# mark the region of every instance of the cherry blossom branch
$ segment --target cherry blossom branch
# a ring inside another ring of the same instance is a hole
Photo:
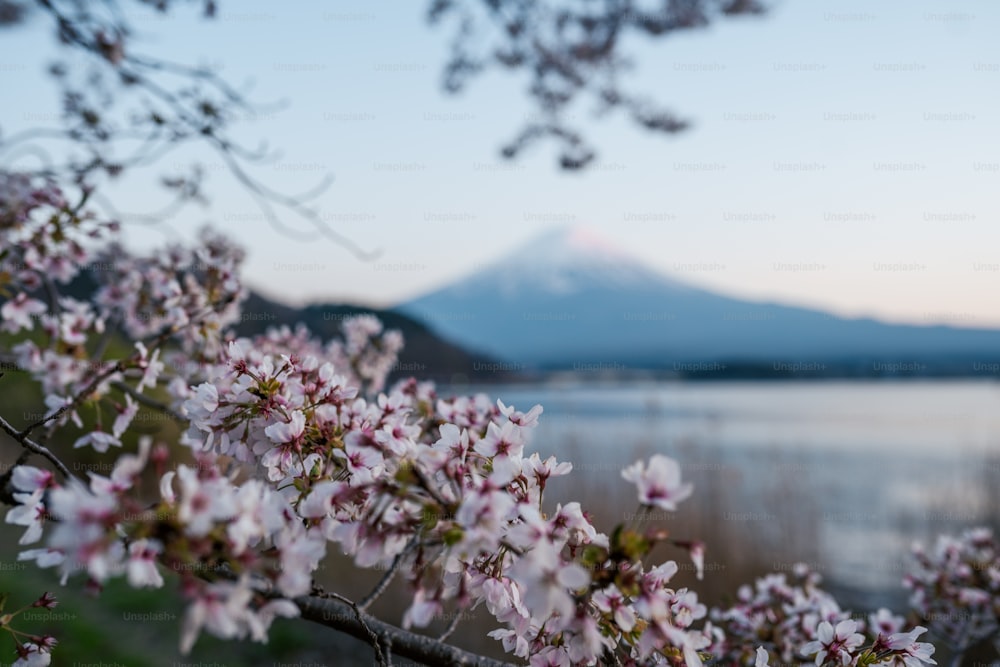
[[[232,154],[232,146],[226,141],[212,135],[207,138],[236,180],[252,194],[258,206],[272,225],[279,229],[283,226],[269,203],[274,203],[292,211],[315,226],[320,233],[341,246],[363,261],[370,261],[375,259],[381,254],[380,250],[370,251],[363,248],[348,237],[333,231],[315,210],[303,204],[301,198],[289,196],[271,189],[251,176],[240,164]]]
[[[67,402],[51,414],[40,419],[30,424],[19,432],[19,435],[26,436],[35,429],[45,424],[56,420],[70,410],[75,408],[105,380],[116,373],[121,372],[125,369],[124,361],[113,362],[108,368],[107,368],[98,373],[84,389],[77,393],[72,400]]]
[[[29,438],[26,432],[19,431],[15,428],[0,415],[0,428],[18,442],[26,449],[47,459],[68,479],[73,478],[73,476],[66,465],[50,450],[46,447],[37,443]]]
[[[238,112],[260,113],[283,105],[251,103],[244,94],[209,67],[192,66],[137,54],[132,47],[133,30],[115,0],[99,3],[110,9],[110,16],[93,10],[85,3],[50,0],[35,0],[36,4],[53,19],[62,44],[94,57],[98,66],[92,75],[102,82],[108,77],[125,84],[120,93],[121,99],[141,99],[141,104],[123,128],[111,123],[112,108],[92,111],[95,102],[71,85],[68,70],[56,74],[63,97],[73,101],[66,114],[70,129],[63,131],[45,128],[30,130],[0,143],[0,151],[26,141],[63,140],[89,148],[90,158],[84,161],[68,160],[63,164],[48,166],[38,175],[63,175],[78,179],[106,174],[117,177],[122,173],[153,165],[175,148],[195,142],[217,152],[237,182],[248,188],[268,222],[280,232],[301,240],[313,240],[317,234],[304,234],[283,224],[270,204],[288,210],[314,227],[317,232],[364,260],[378,255],[365,250],[345,235],[337,233],[315,210],[305,204],[327,191],[333,179],[328,176],[306,193],[276,191],[247,170],[251,164],[262,164],[279,155],[264,142],[255,150],[229,135]],[[170,217],[188,202],[207,200],[201,190],[203,174],[196,169],[194,176],[161,180],[163,185],[179,194],[165,208],[162,219]],[[124,150],[135,140],[141,144],[130,156],[117,157],[115,147]],[[143,215],[145,222],[158,222],[159,215]],[[166,11],[169,1],[157,3],[159,11]],[[207,18],[215,13],[206,10]]]

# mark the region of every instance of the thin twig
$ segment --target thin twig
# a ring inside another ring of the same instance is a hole
[[[365,615],[358,605],[349,599],[335,592],[324,593],[330,598],[338,600],[350,606],[354,611],[359,622],[366,632],[375,652],[379,665],[383,667],[390,667],[383,653],[381,647],[381,643],[377,634],[370,628],[365,619]]]
[[[414,465],[411,469],[417,477],[425,491],[443,508],[447,508],[451,504],[441,494],[434,484],[428,477],[425,471]]]
[[[113,381],[110,386],[129,395],[139,403],[145,406],[162,413],[174,420],[180,422],[189,422],[187,418],[167,405],[138,391],[124,382],[120,381]]]
[[[66,465],[53,453],[48,448],[37,443],[28,437],[26,433],[20,432],[11,425],[2,417],[0,417],[0,429],[7,433],[28,450],[41,456],[47,459],[68,479],[73,478],[73,476]]]
[[[438,641],[444,642],[454,633],[462,617],[462,612],[455,612],[455,614],[444,632],[438,636]]]
[[[59,293],[52,279],[47,273],[42,273],[42,280],[49,308],[49,314],[53,315],[57,313],[59,302]]]
[[[68,411],[76,407],[88,396],[96,389],[99,384],[116,373],[121,372],[125,369],[124,361],[112,362],[111,365],[93,378],[91,382],[70,401],[66,403],[51,414],[30,424],[19,432],[19,435],[26,436],[35,429],[47,423],[58,419]]]
[[[404,557],[408,555],[416,545],[416,538],[412,538],[406,546],[403,551],[396,556],[391,566],[371,592],[356,604],[361,610],[366,611],[384,592],[388,587],[402,563]]]
[[[118,326],[117,316],[110,322],[106,322],[104,331],[98,341],[93,354],[91,356],[95,359],[99,359],[103,358]]]

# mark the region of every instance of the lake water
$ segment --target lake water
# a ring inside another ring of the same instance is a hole
[[[546,408],[528,451],[551,453],[576,465],[573,475],[553,484],[545,500],[580,499],[604,531],[637,509],[634,488],[619,477],[622,466],[660,451],[677,459],[696,492],[675,514],[654,517],[677,538],[702,538],[708,545],[706,580],[692,585],[709,601],[720,600],[742,582],[767,573],[788,570],[795,561],[804,561],[820,571],[844,605],[860,609],[884,603],[901,609],[907,596],[898,583],[909,564],[909,548],[916,539],[927,544],[935,535],[981,524],[998,527],[1000,467],[1000,384],[988,381],[924,381],[902,382],[834,381],[810,383],[763,382],[582,384],[568,382],[528,386],[492,386],[482,390],[524,410],[539,402]],[[656,555],[686,563],[685,554],[663,546]]]

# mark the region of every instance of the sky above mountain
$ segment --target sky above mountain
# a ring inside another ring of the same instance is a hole
[[[149,53],[216,64],[235,82],[251,80],[261,101],[286,100],[288,107],[247,119],[243,135],[251,146],[262,138],[282,149],[281,158],[256,172],[276,187],[299,192],[331,173],[335,184],[320,200],[320,213],[337,231],[382,254],[373,262],[362,262],[328,241],[301,242],[274,230],[214,157],[181,151],[167,158],[167,171],[200,159],[209,175],[210,207],[189,210],[165,227],[128,227],[129,242],[143,248],[167,239],[188,238],[206,221],[228,229],[248,247],[250,284],[271,296],[293,302],[345,300],[391,306],[476,271],[556,225],[586,223],[657,270],[699,286],[743,297],[806,305],[850,316],[868,315],[902,322],[1000,326],[994,295],[1000,292],[1000,228],[994,223],[1000,162],[992,143],[1000,101],[1000,61],[994,44],[1000,4],[984,2],[817,0],[776,3],[766,18],[722,22],[702,31],[636,45],[636,70],[628,83],[692,121],[693,129],[669,140],[646,134],[616,116],[594,123],[588,107],[574,115],[601,151],[601,161],[585,174],[560,174],[548,147],[540,147],[513,164],[498,161],[497,152],[528,112],[520,81],[491,74],[459,98],[440,93],[440,72],[450,34],[425,25],[423,2],[345,2],[285,5],[252,0],[220,3],[219,21],[204,23],[190,10],[169,21],[146,16],[139,23]],[[0,110],[0,126],[7,133],[33,125],[51,125],[59,109],[53,90],[39,74],[47,59],[39,54],[46,26],[37,21],[0,41],[0,70],[9,104]],[[161,196],[132,181],[112,193],[122,211],[147,212]],[[284,222],[305,231],[308,225],[290,218]]]

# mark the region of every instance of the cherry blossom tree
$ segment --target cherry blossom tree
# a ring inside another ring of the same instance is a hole
[[[916,640],[925,631],[881,610],[866,627],[847,616],[805,570],[793,586],[779,574],[741,591],[738,605],[710,613],[694,591],[671,585],[679,564],[649,562],[651,550],[663,542],[687,552],[701,572],[705,546],[695,540],[676,540],[661,528],[623,523],[601,533],[579,502],[551,505],[543,496],[550,479],[571,474],[572,465],[530,448],[529,435],[542,416],[541,405],[524,411],[484,396],[444,397],[431,384],[411,379],[386,387],[385,379],[404,341],[370,316],[345,321],[342,339],[324,343],[305,330],[274,329],[253,338],[237,338],[229,329],[240,317],[242,251],[224,237],[207,229],[196,247],[170,246],[146,257],[129,254],[114,238],[119,227],[89,210],[87,187],[71,195],[48,180],[2,172],[0,186],[0,276],[2,328],[15,339],[3,361],[41,385],[45,414],[20,428],[0,414],[0,428],[23,449],[0,481],[0,497],[11,506],[5,521],[22,527],[20,559],[52,571],[57,580],[98,593],[110,579],[121,578],[134,588],[172,588],[188,605],[177,637],[182,652],[189,652],[202,634],[264,642],[275,618],[302,617],[368,641],[379,664],[391,664],[393,654],[429,664],[501,665],[446,643],[462,615],[438,638],[417,632],[443,613],[484,608],[495,621],[494,637],[513,660],[538,665],[700,665],[708,659],[736,665],[815,660],[817,665],[930,664],[932,647]],[[923,574],[912,577],[919,604],[980,605],[985,620],[955,639],[990,632],[997,570],[992,562],[980,589],[967,582],[970,559],[996,559],[990,536],[976,532],[958,547],[943,546],[925,568],[962,581],[940,602]],[[633,483],[642,509],[673,511],[693,493],[676,461],[657,455],[622,470],[622,484]],[[385,571],[369,595],[355,600],[319,586],[312,576],[332,550],[348,555],[357,568]],[[158,410],[187,426],[176,444],[126,438],[140,409]],[[14,640],[18,665],[48,664],[56,639],[24,635],[12,625],[17,612],[0,616],[0,625]],[[398,625],[368,611],[394,577],[405,577],[411,595]],[[74,475],[58,442],[115,459],[108,474]],[[94,293],[85,299],[64,295],[61,288],[93,262],[107,268]],[[34,605],[51,608],[52,596],[45,592]]]
[[[641,561],[661,535],[618,529],[610,537],[596,530],[578,502],[546,509],[543,496],[548,479],[571,472],[568,464],[525,451],[527,436],[543,411],[537,406],[526,412],[479,397],[444,399],[429,384],[407,380],[385,391],[384,382],[403,341],[370,316],[346,321],[343,340],[323,344],[304,331],[274,330],[250,340],[226,332],[239,316],[241,250],[209,231],[194,250],[171,246],[150,257],[133,257],[113,241],[117,225],[101,221],[86,210],[86,189],[74,203],[58,188],[23,175],[5,175],[3,185],[2,272],[9,298],[2,308],[5,329],[12,333],[40,333],[11,346],[11,362],[43,386],[47,414],[21,429],[0,418],[0,427],[25,449],[3,481],[9,523],[25,526],[20,557],[97,591],[112,577],[123,577],[134,587],[164,587],[161,566],[181,573],[177,590],[189,603],[179,638],[182,651],[189,651],[200,633],[262,641],[276,616],[341,619],[327,623],[370,640],[381,663],[388,663],[389,646],[398,655],[441,663],[458,660],[492,664],[405,630],[424,626],[447,605],[460,610],[484,605],[499,624],[493,635],[516,657],[542,664],[591,664],[600,659],[696,665],[709,637],[693,624],[705,614],[694,593],[669,587],[677,563],[648,567]],[[386,585],[359,602],[319,589],[311,578],[330,547],[350,555],[359,568],[386,568],[385,581],[406,572],[414,597],[399,629],[377,623],[365,612]],[[141,405],[168,412],[189,425],[180,440],[192,456],[179,460],[175,450],[142,437],[136,451],[123,451],[123,437]],[[49,444],[60,433],[70,432],[74,447],[119,454],[110,475],[75,476]],[[665,507],[689,493],[672,464],[659,458],[640,476],[645,505]],[[111,268],[90,301],[60,295],[59,289],[92,261]],[[23,660],[36,660],[51,649],[51,643],[18,643]],[[133,342],[131,354],[109,356],[108,340],[118,334]],[[144,494],[140,480],[151,473],[158,479],[158,495]],[[47,462],[45,469],[28,464],[33,455]]]
[[[668,657],[694,665],[707,637],[692,625],[702,614],[694,594],[668,587],[677,564],[648,568],[640,561],[658,538],[619,530],[610,538],[596,530],[577,502],[546,509],[542,496],[549,478],[569,473],[570,465],[524,451],[528,433],[540,417],[540,406],[526,412],[478,397],[443,399],[430,384],[408,381],[385,391],[384,382],[403,341],[369,316],[346,321],[343,340],[324,344],[303,331],[275,330],[251,340],[234,338],[226,329],[239,318],[241,251],[209,231],[194,250],[174,246],[148,257],[132,257],[113,239],[117,227],[86,212],[86,190],[72,203],[60,189],[22,175],[8,175],[3,181],[3,287],[12,297],[3,306],[4,327],[11,333],[36,333],[11,347],[11,361],[43,386],[47,414],[22,429],[0,419],[0,427],[25,448],[4,480],[6,499],[15,505],[6,520],[25,527],[20,558],[57,571],[62,582],[79,577],[94,591],[116,576],[136,587],[163,587],[159,566],[181,572],[178,593],[190,602],[179,641],[188,652],[201,632],[264,641],[273,618],[349,609],[357,622],[336,621],[363,631],[383,663],[389,651],[417,659],[440,658],[443,645],[371,623],[366,611],[384,585],[359,602],[320,590],[311,578],[329,548],[339,548],[361,568],[387,568],[386,580],[405,571],[414,594],[403,628],[424,626],[447,605],[461,609],[484,605],[501,625],[494,635],[518,658],[591,664],[603,655],[660,662]],[[180,441],[193,458],[179,462],[173,450],[143,437],[137,451],[119,451],[140,405],[166,411],[189,424]],[[75,476],[48,443],[67,430],[76,447],[119,455],[110,475]],[[627,631],[590,602],[594,594],[632,590],[638,604]],[[61,295],[59,289],[91,261],[111,268],[89,302]],[[689,492],[669,468],[653,467],[642,478],[666,499]],[[132,353],[112,358],[107,341],[118,334],[133,342]],[[152,498],[141,491],[143,474],[155,474],[160,492]],[[27,465],[33,454],[48,462],[52,469]]]

